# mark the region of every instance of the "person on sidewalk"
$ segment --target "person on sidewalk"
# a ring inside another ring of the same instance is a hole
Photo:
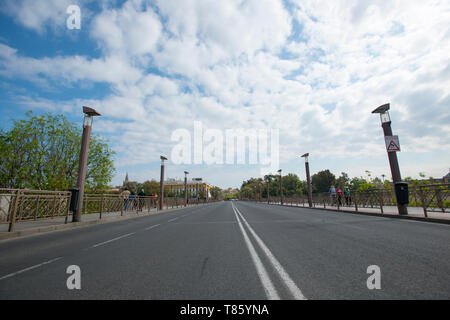
[[[350,189],[347,187],[344,188],[344,193],[346,204],[346,205],[350,205],[351,203]]]
[[[335,205],[336,201],[336,190],[334,186],[335,185],[332,185],[329,190],[331,202],[331,205]]]
[[[135,207],[136,203],[136,195],[134,191],[131,191],[131,195],[130,193],[129,198],[130,209],[133,211]]]
[[[121,192],[120,196],[123,201],[124,209],[126,211],[128,207],[130,192],[127,188],[123,188],[125,189]]]
[[[138,203],[139,207],[139,211],[143,211],[143,209],[145,198],[144,198],[146,195],[143,188],[142,190],[141,188],[141,190],[138,195],[139,197],[139,205]]]
[[[338,187],[336,190],[337,196],[337,198],[339,206],[342,206],[343,202],[342,200],[344,196],[344,194],[341,188]]]

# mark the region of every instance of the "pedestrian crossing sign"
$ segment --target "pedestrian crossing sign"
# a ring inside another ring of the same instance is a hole
[[[386,148],[388,152],[398,152],[402,151],[400,149],[399,139],[397,135],[393,136],[385,136],[385,140]]]

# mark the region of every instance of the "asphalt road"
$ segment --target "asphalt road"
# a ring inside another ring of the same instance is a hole
[[[258,299],[450,299],[450,226],[446,225],[335,212],[233,201],[216,203],[143,217],[87,227],[55,232],[0,242],[0,299]],[[78,265],[81,271],[81,290],[69,290],[65,284],[69,276],[66,272],[69,265]],[[380,269],[381,289],[369,290],[367,286],[367,267],[377,265]]]

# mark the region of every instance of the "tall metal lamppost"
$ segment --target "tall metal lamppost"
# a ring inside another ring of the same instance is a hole
[[[280,183],[280,204],[283,205],[283,198],[282,183],[282,169],[279,169],[278,171],[280,175],[279,179]]]
[[[407,215],[407,204],[402,202],[397,191],[397,187],[404,188],[401,183],[401,176],[398,161],[397,155],[395,151],[390,151],[388,146],[387,148],[392,178],[396,192],[397,203],[398,211],[400,215]],[[390,108],[390,103],[380,106],[371,112],[374,113],[379,113],[385,138],[385,139],[390,139],[393,135],[391,125],[391,121],[390,116],[388,111]],[[406,189],[407,191],[407,184]]]
[[[80,222],[81,220],[82,209],[84,194],[85,181],[86,177],[88,156],[89,148],[93,119],[96,116],[100,116],[102,115],[92,108],[83,106],[84,120],[81,147],[79,162],[78,179],[77,178],[78,197],[77,206],[74,212],[72,219],[73,222]]]
[[[307,185],[308,203],[310,208],[312,208],[313,205],[312,200],[312,192],[310,175],[309,166],[309,160],[308,162],[309,153],[306,153],[301,156],[305,158],[305,168],[307,180]]]
[[[163,209],[164,195],[164,161],[167,160],[168,160],[167,157],[161,155],[160,157],[161,161],[161,166],[160,185],[160,196],[159,209],[161,210]]]
[[[187,204],[187,198],[188,200],[187,191],[188,193],[187,188],[187,175],[190,173],[186,171],[184,171],[185,176],[184,185],[184,193],[185,205],[186,208]]]
[[[267,182],[267,203],[270,204],[270,177],[268,177]]]

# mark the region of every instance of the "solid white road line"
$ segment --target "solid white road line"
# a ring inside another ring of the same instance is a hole
[[[129,236],[135,234],[135,232],[127,234],[124,235],[110,240],[100,243],[97,244],[92,246],[91,248],[93,248],[109,243]]]
[[[2,280],[22,273],[39,267],[47,264],[51,263],[60,259],[62,259],[62,257],[58,257],[58,258],[53,259],[27,268],[10,274],[4,276],[0,278],[0,280]]]
[[[149,230],[154,228],[160,225],[161,224],[156,224],[158,225],[155,225],[145,228],[145,230]]]
[[[298,287],[289,275],[275,257],[265,244],[261,239],[251,227],[245,219],[237,207],[235,207],[235,210],[257,242],[260,247],[266,255],[268,259],[271,263],[274,268],[277,272],[283,282],[289,290],[294,298],[298,300],[306,300],[306,298]]]
[[[269,300],[281,300],[265,268],[249,238],[237,214],[233,205],[232,207],[239,225],[241,232],[242,233],[249,252],[257,271],[257,273],[263,286],[265,292]]]

